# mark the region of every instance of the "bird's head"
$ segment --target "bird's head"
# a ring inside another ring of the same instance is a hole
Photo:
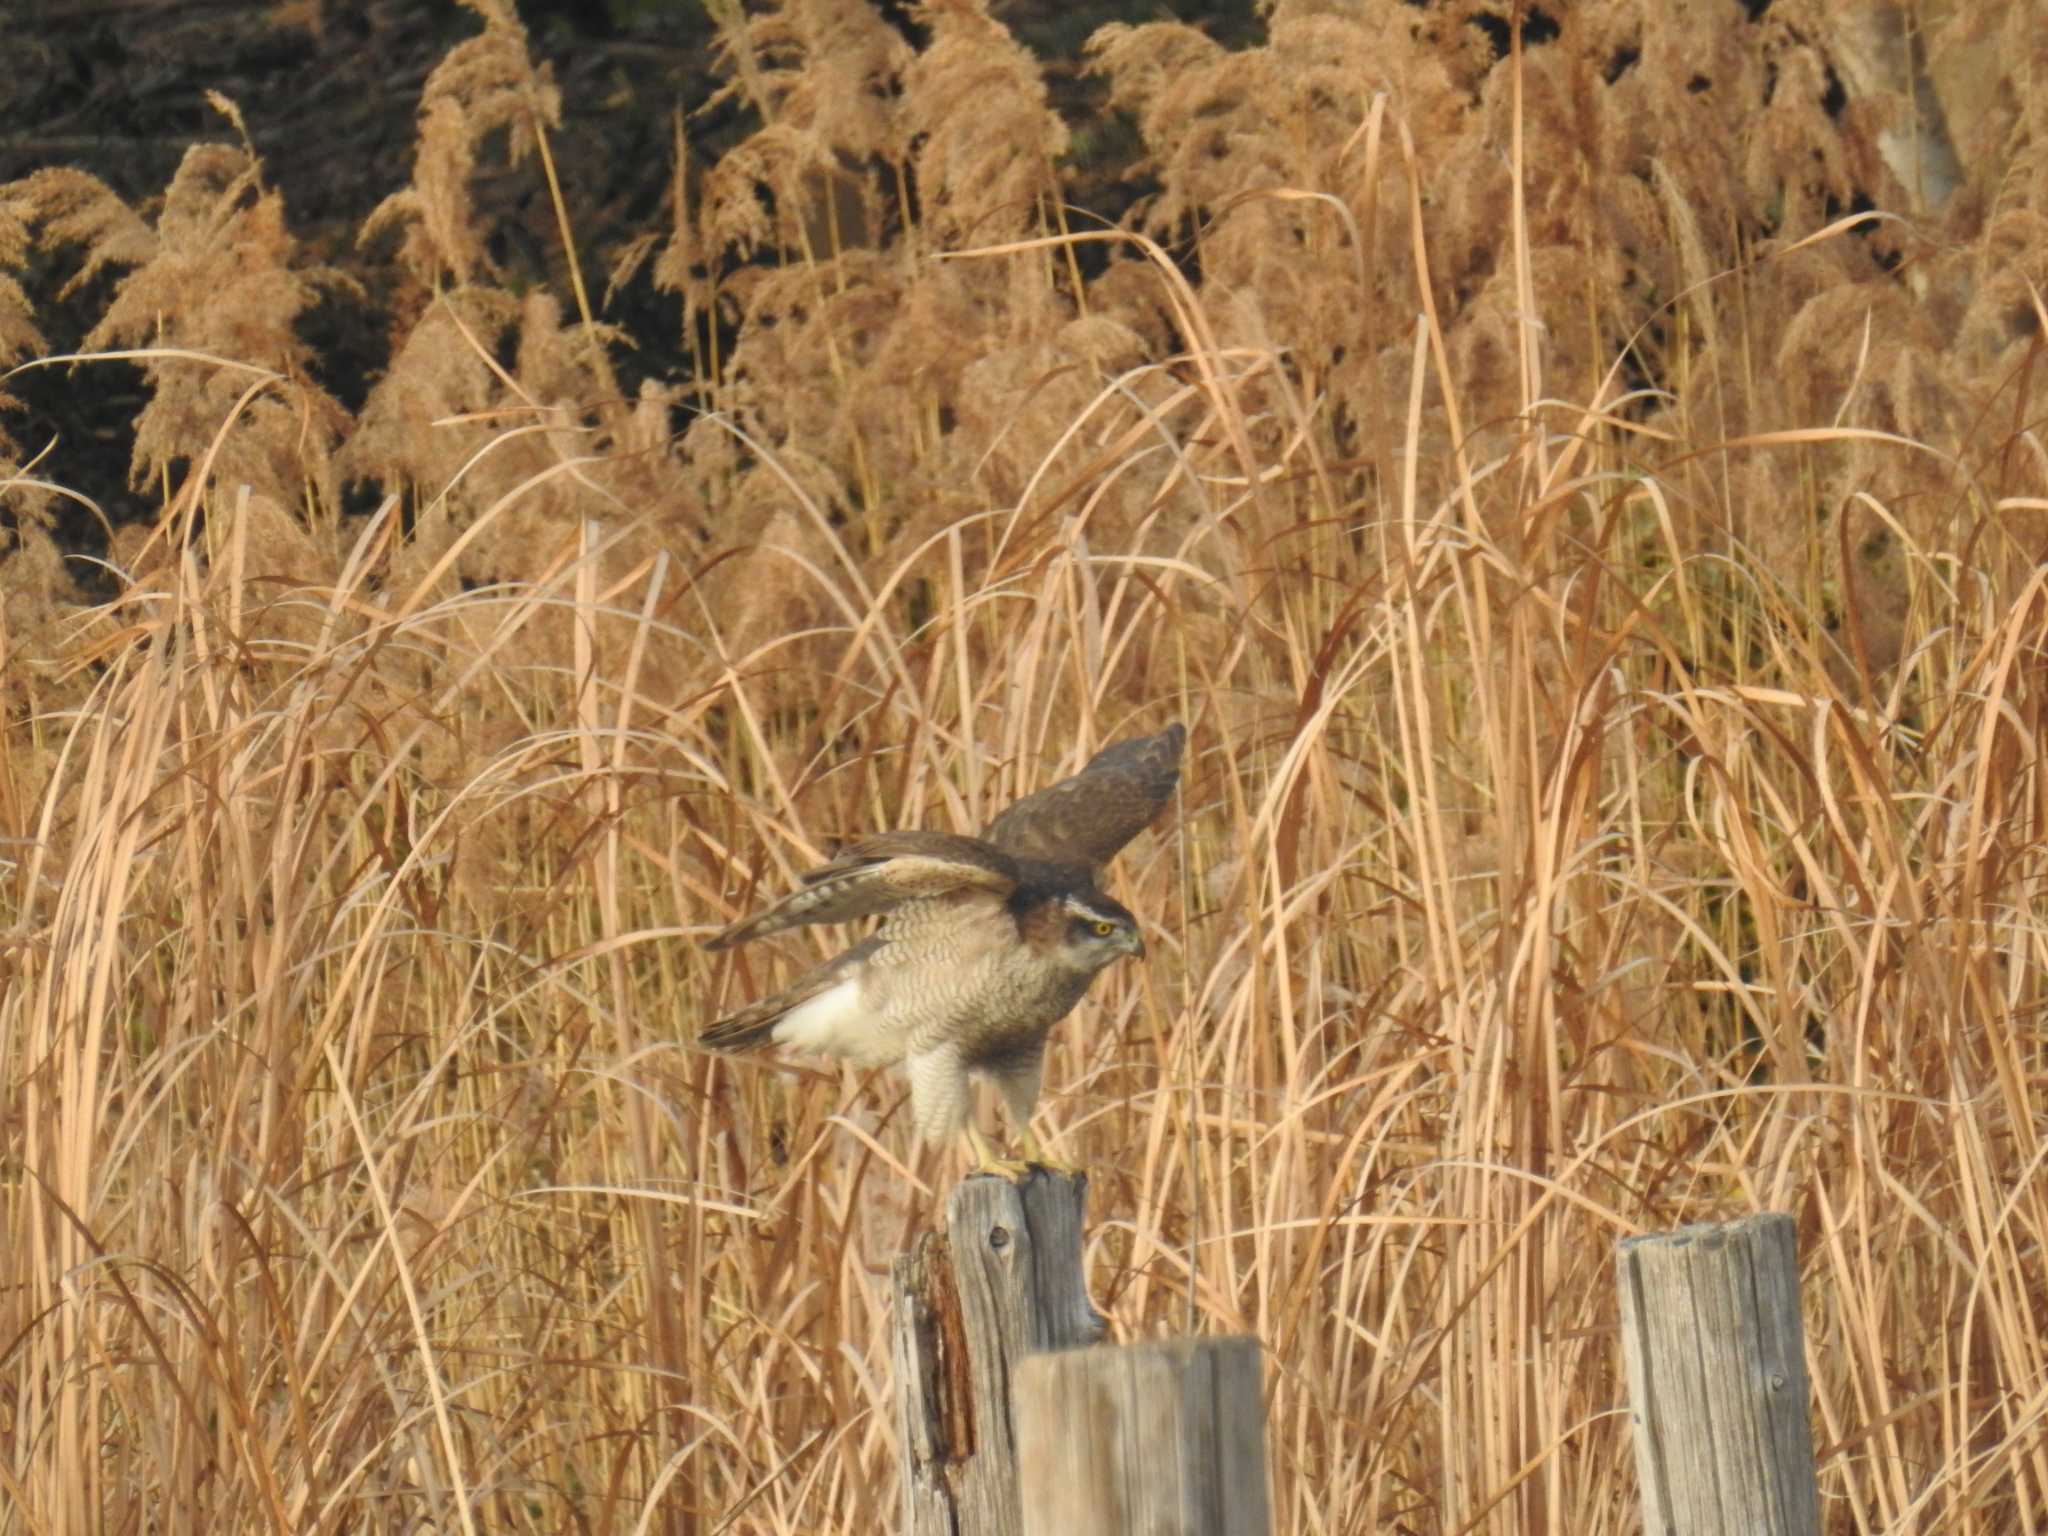
[[[1074,971],[1091,974],[1124,956],[1143,957],[1147,951],[1135,917],[1119,903],[1096,892],[1062,894],[1051,904],[1059,924],[1057,940],[1053,948],[1060,961]]]

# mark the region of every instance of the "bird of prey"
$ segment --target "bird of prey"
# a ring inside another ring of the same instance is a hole
[[[909,1079],[913,1122],[925,1139],[940,1142],[964,1131],[981,1170],[1016,1175],[1044,1155],[1028,1124],[1039,1095],[1047,1034],[1079,1001],[1097,973],[1120,957],[1146,953],[1135,917],[1096,885],[1103,865],[1164,809],[1178,781],[1186,729],[1177,723],[1154,735],[1124,740],[1100,752],[1078,774],[1022,799],[998,816],[979,838],[924,831],[891,831],[860,841],[800,879],[797,890],[707,940],[705,948],[720,951],[797,925],[882,917],[878,930],[783,990],[707,1027],[699,1044],[725,1052],[784,1045],[873,1065],[902,1064]],[[1005,1105],[1013,1137],[1029,1162],[1000,1160],[973,1124],[970,1079],[992,1079]]]

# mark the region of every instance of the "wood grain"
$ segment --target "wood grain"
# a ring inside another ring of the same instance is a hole
[[[1623,1340],[1636,1442],[1646,1530],[1657,1536],[1813,1536],[1820,1528],[1799,1295],[1795,1225],[1790,1215],[1766,1214],[1622,1242],[1618,1257]]]

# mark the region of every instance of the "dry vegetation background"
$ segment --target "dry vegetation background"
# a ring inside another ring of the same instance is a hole
[[[851,831],[905,823],[968,829],[1116,735],[1188,719],[1190,768],[1173,822],[1123,859],[1116,889],[1152,926],[1154,960],[1110,975],[1055,1041],[1044,1124],[1093,1173],[1091,1281],[1119,1336],[1248,1328],[1268,1346],[1276,1528],[1291,1532],[1635,1530],[1610,1265],[1617,1237],[1769,1207],[1798,1213],[1823,1489],[1831,1531],[2034,1532],[2048,1524],[2048,928],[2047,459],[2039,369],[2048,260],[2048,32],[2037,4],[1584,3],[1530,18],[1525,46],[1484,6],[1273,3],[1257,45],[1232,50],[1177,22],[1101,29],[1085,55],[1119,117],[1064,121],[1037,60],[974,0],[881,15],[858,0],[719,6],[724,88],[754,130],[714,158],[675,120],[671,218],[604,250],[555,217],[557,283],[517,282],[496,257],[486,179],[567,208],[550,142],[574,113],[502,0],[475,0],[476,25],[425,81],[414,170],[360,233],[393,288],[391,364],[358,411],[338,402],[300,321],[349,272],[305,250],[231,103],[159,196],[137,205],[60,166],[0,187],[0,364],[57,366],[83,392],[109,363],[49,356],[44,309],[100,295],[84,349],[143,369],[130,475],[155,516],[107,531],[105,601],[85,601],[51,531],[66,500],[29,412],[0,413],[5,726],[0,732],[0,1531],[874,1531],[895,1518],[885,1275],[957,1170],[908,1141],[893,1080],[706,1058],[687,1039],[831,939],[715,962],[690,943]],[[606,289],[653,274],[694,374],[624,389]],[[1116,122],[1137,139],[1120,228],[1068,201],[1073,170]]]

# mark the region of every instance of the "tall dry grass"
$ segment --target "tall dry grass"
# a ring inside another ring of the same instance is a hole
[[[1554,42],[1494,59],[1458,9],[1273,7],[1266,47],[1230,55],[1184,27],[1110,29],[1093,56],[1142,136],[1159,190],[1122,233],[1092,230],[1060,205],[1061,125],[1030,57],[966,0],[922,9],[920,47],[852,3],[729,16],[730,71],[761,129],[710,167],[679,168],[674,228],[619,255],[680,294],[715,410],[672,435],[673,389],[624,398],[588,295],[506,292],[463,187],[477,165],[527,154],[540,186],[560,102],[504,9],[427,84],[416,183],[385,206],[419,311],[358,417],[321,393],[291,323],[318,285],[249,146],[195,150],[153,221],[61,170],[0,192],[0,260],[123,270],[94,348],[132,351],[151,389],[133,461],[163,515],[112,541],[118,598],[67,603],[43,477],[17,421],[0,487],[15,522],[4,619],[0,1530],[874,1530],[896,1510],[885,1274],[958,1170],[910,1141],[890,1079],[711,1059],[686,1044],[698,1025],[832,942],[714,962],[689,944],[852,831],[907,823],[967,830],[1116,734],[1189,720],[1189,772],[1171,823],[1121,860],[1116,889],[1151,925],[1153,962],[1106,978],[1052,1047],[1046,1128],[1093,1176],[1090,1282],[1118,1335],[1249,1329],[1267,1346],[1278,1530],[1624,1532],[1638,1521],[1610,1298],[1617,1237],[1769,1207],[1798,1214],[1823,1487],[1832,1530],[2038,1531],[2048,1505],[2043,1040],[2048,457],[2040,442],[2042,137],[2012,96],[1949,209],[1875,223],[1838,216],[1859,192],[1908,206],[1876,140],[1896,101],[1828,102],[1827,10],[1586,7]],[[0,284],[0,346],[38,360],[29,289]],[[2025,35],[2018,4],[1935,35],[1957,49]],[[347,480],[384,488],[374,516],[340,515]]]

